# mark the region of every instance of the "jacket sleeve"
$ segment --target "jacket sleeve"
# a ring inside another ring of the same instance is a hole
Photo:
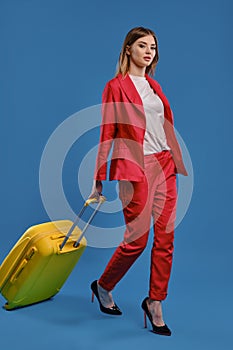
[[[107,166],[108,156],[110,152],[114,138],[115,138],[117,129],[116,116],[114,104],[114,96],[111,88],[108,82],[103,92],[102,97],[102,106],[101,110],[102,114],[102,120],[100,128],[100,137],[96,162],[94,177],[94,179],[99,180],[106,180],[107,176]]]

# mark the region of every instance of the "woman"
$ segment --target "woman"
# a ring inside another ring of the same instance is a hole
[[[151,323],[153,332],[163,335],[171,335],[171,331],[163,321],[161,301],[166,298],[172,263],[175,215],[177,194],[176,189],[176,173],[187,175],[183,162],[180,148],[175,135],[172,114],[168,101],[163,93],[159,84],[149,76],[154,74],[155,68],[159,58],[157,38],[152,30],[141,27],[131,29],[126,37],[120,54],[117,75],[106,84],[103,94],[101,133],[92,192],[90,196],[98,198],[102,191],[102,180],[106,180],[107,160],[112,145],[114,143],[110,169],[110,180],[119,180],[119,196],[121,200],[126,227],[123,242],[118,246],[99,280],[94,281],[91,285],[92,292],[97,298],[102,312],[115,315],[122,315],[121,311],[113,300],[111,292],[115,286],[146,247],[150,228],[151,215],[153,219],[154,241],[151,253],[149,296],[144,299],[141,306],[144,312],[146,322],[146,315]]]

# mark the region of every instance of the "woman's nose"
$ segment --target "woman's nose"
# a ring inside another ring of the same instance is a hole
[[[147,47],[146,49],[146,53],[151,54],[152,54],[152,51],[150,47]]]

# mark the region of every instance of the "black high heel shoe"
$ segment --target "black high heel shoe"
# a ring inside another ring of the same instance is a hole
[[[114,304],[112,307],[108,308],[104,307],[101,302],[99,296],[97,284],[97,280],[96,280],[91,283],[92,296],[92,303],[94,300],[94,295],[95,295],[99,303],[100,310],[104,313],[111,315],[122,315],[122,313],[121,311],[115,303]]]
[[[171,336],[171,331],[166,324],[163,326],[156,326],[153,322],[152,316],[148,308],[147,303],[148,297],[146,297],[143,301],[141,305],[141,306],[144,311],[144,320],[145,328],[147,328],[147,323],[146,316],[148,317],[151,323],[152,327],[152,331],[155,333],[160,335]]]

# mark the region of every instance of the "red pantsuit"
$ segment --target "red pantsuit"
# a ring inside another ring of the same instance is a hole
[[[123,241],[116,250],[108,264],[103,274],[99,280],[99,284],[106,290],[111,291],[142,252],[146,246],[150,229],[151,217],[153,218],[154,240],[151,252],[151,264],[149,297],[156,300],[163,300],[166,298],[172,263],[174,232],[174,228],[176,201],[176,184],[175,165],[169,150],[144,157],[145,171],[145,177],[143,181],[137,182],[119,181],[119,195],[122,202],[124,216],[126,225],[126,229]]]
[[[162,300],[166,298],[172,263],[176,201],[177,197],[176,188],[176,173],[187,175],[180,148],[174,131],[173,118],[169,103],[160,86],[155,80],[145,75],[151,87],[163,102],[164,110],[164,130],[170,150],[144,156],[143,145],[146,126],[146,119],[142,101],[133,83],[128,75],[124,77],[120,74],[106,84],[103,94],[102,120],[100,140],[96,164],[95,175],[95,180],[107,180],[107,159],[113,143],[113,149],[110,170],[110,180],[119,180],[119,195],[122,202],[123,210],[126,226],[123,242],[119,245],[99,280],[99,284],[105,289],[109,291],[113,289],[117,282],[121,279],[144,249],[147,243],[151,220],[153,217],[154,239],[151,255],[151,269],[149,295],[151,299]]]

